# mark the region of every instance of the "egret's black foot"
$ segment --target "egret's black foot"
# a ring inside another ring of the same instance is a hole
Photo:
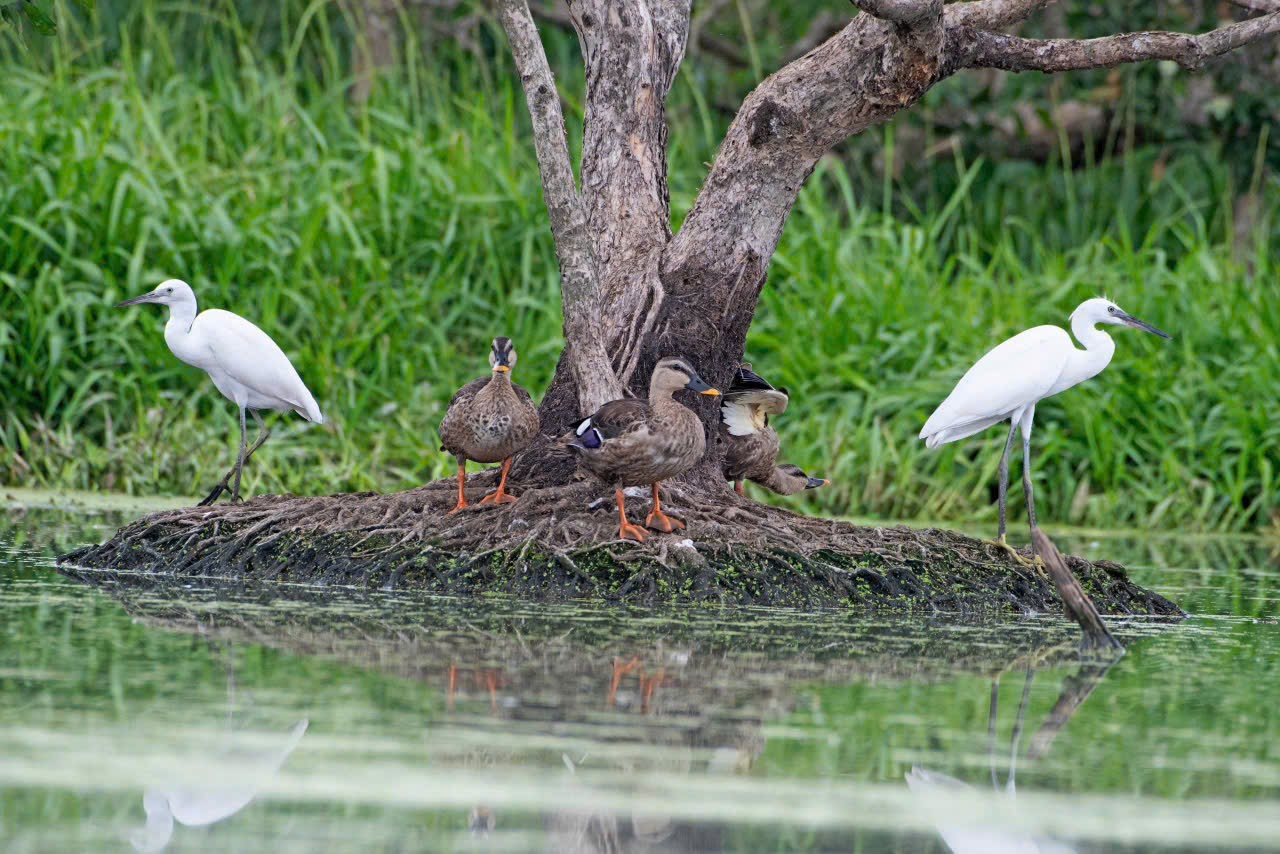
[[[202,500],[196,506],[209,506],[216,502],[216,501],[227,488],[226,483],[220,483]]]

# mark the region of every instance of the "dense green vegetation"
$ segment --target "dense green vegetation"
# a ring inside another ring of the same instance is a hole
[[[0,39],[0,388],[0,483],[191,494],[209,485],[231,461],[234,412],[199,372],[175,362],[163,344],[159,309],[112,310],[111,304],[173,275],[190,281],[203,303],[247,314],[282,343],[331,420],[321,429],[280,418],[272,441],[245,471],[250,492],[403,488],[446,473],[434,430],[451,390],[484,369],[487,340],[497,332],[514,337],[522,355],[516,378],[536,393],[549,379],[561,343],[556,269],[520,92],[497,33],[484,26],[477,54],[444,43],[385,78],[364,110],[349,105],[340,13],[317,5],[267,22],[143,3],[124,18],[80,24],[63,8],[58,36],[22,47]],[[1261,164],[1277,149],[1265,127],[1246,141],[1188,141],[1045,163],[956,157],[899,179],[876,168],[895,151],[893,128],[824,163],[806,186],[786,228],[749,342],[749,357],[762,374],[794,391],[793,407],[779,422],[787,458],[835,481],[809,498],[812,509],[839,514],[940,518],[990,517],[1000,431],[931,453],[915,437],[920,425],[967,365],[1003,337],[1031,324],[1061,323],[1080,300],[1103,292],[1176,336],[1170,343],[1119,331],[1116,361],[1100,379],[1041,406],[1036,440],[1038,493],[1045,518],[1097,525],[1247,529],[1267,524],[1280,499],[1275,462],[1280,456],[1280,317],[1268,244],[1280,226],[1275,180]],[[696,58],[687,62],[672,96],[670,174],[674,225],[691,204],[728,116],[715,105],[723,79]],[[572,40],[553,34],[549,44],[570,110],[580,110],[581,77]],[[1254,227],[1237,236],[1233,202],[1248,190],[1261,191]],[[962,81],[932,93],[930,104],[946,102]],[[1048,91],[1021,78],[1023,98]]]

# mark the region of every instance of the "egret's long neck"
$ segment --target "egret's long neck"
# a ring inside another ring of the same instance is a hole
[[[175,303],[169,305],[170,312],[169,319],[166,325],[166,333],[171,326],[175,331],[185,334],[189,332],[197,314],[197,305],[195,299],[190,299]]]
[[[173,835],[174,827],[174,818],[170,808],[167,796],[157,791],[148,789],[144,794],[143,804],[147,823],[130,834],[129,841],[136,852],[160,852],[167,846]]]
[[[1072,333],[1085,349],[1075,353],[1064,375],[1065,386],[1061,380],[1059,384],[1065,387],[1087,380],[1102,371],[1110,362],[1114,354],[1115,344],[1110,335],[1098,328],[1095,321],[1080,317],[1073,317],[1071,324]]]

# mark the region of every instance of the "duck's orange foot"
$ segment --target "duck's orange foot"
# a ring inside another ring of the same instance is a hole
[[[623,540],[632,540],[643,543],[647,538],[647,533],[641,527],[627,523],[621,523],[619,531],[619,538]]]
[[[666,533],[670,533],[677,529],[685,529],[685,524],[680,519],[670,516],[660,510],[656,510],[649,513],[646,519],[646,527]]]
[[[507,504],[516,502],[518,497],[504,490],[497,490],[484,496],[479,503],[483,505],[486,504]]]
[[[449,511],[447,515],[452,515],[470,506],[470,504],[464,500],[460,500],[454,507],[453,509]]]

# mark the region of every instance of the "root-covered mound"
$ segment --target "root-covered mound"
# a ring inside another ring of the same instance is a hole
[[[589,483],[524,490],[518,502],[502,506],[476,506],[449,516],[455,497],[453,481],[443,481],[389,495],[362,493],[310,498],[265,495],[243,504],[158,512],[128,525],[105,544],[73,551],[60,560],[85,566],[161,574],[416,590],[449,595],[497,592],[545,601],[583,597],[642,604],[703,601],[803,606],[888,605],[954,612],[1058,612],[1063,607],[1043,570],[1021,566],[989,544],[949,531],[861,527],[833,520],[802,516],[725,492],[708,494],[675,484],[664,490],[663,509],[686,521],[688,530],[669,535],[653,532],[645,544],[617,541],[617,517],[611,493]],[[1175,604],[1132,583],[1118,564],[1067,558],[1072,570],[1103,614],[1180,615]],[[630,520],[640,522],[650,507],[647,495],[627,498]],[[472,501],[491,479],[488,472],[471,480]]]

